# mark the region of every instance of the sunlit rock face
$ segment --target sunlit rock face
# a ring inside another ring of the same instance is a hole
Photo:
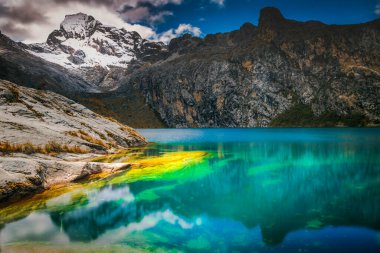
[[[145,139],[133,129],[119,123],[103,117],[95,113],[83,106],[65,97],[52,92],[47,92],[19,86],[7,81],[0,80],[0,114],[1,118],[0,125],[2,129],[0,136],[2,142],[8,141],[10,143],[23,143],[30,142],[36,145],[42,145],[52,141],[65,144],[84,145],[92,149],[105,150],[112,147],[123,147],[138,146],[146,143]]]
[[[358,25],[326,25],[317,21],[300,22],[284,18],[280,11],[274,8],[266,8],[261,11],[258,28],[251,24],[244,24],[238,31],[208,35],[203,39],[188,35],[172,40],[169,45],[169,57],[164,61],[138,71],[130,77],[129,84],[138,86],[145,94],[147,101],[161,116],[170,127],[249,127],[275,125],[360,125],[380,122],[380,104],[378,99],[380,92],[380,48],[377,42],[380,37],[380,20]]]

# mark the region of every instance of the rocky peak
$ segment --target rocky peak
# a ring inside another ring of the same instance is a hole
[[[286,20],[283,16],[279,9],[272,7],[268,7],[264,8],[260,11],[259,26],[260,27],[274,26],[279,25],[285,22]]]
[[[198,45],[202,42],[202,39],[198,37],[195,37],[190,34],[185,34],[177,38],[172,39],[170,42],[168,47],[171,52],[176,52],[177,50],[180,54],[181,53],[187,52]]]
[[[270,41],[275,38],[278,34],[278,31],[286,26],[288,22],[287,21],[283,16],[281,12],[277,8],[271,7],[266,7],[268,8],[263,8],[260,12],[259,25],[258,25],[260,33],[264,39]]]
[[[248,41],[252,39],[257,33],[257,27],[251,23],[247,22],[242,25],[239,30],[234,30],[236,31],[231,32],[230,37],[236,43],[240,43],[243,41]]]
[[[302,22],[297,21],[284,18],[281,12],[276,8],[272,7],[263,8],[260,12],[260,15],[258,28],[261,38],[267,41],[271,41],[274,39],[279,37],[279,35],[285,34],[290,31],[298,33],[305,33],[307,31],[319,29],[325,27],[324,23],[314,21]],[[297,35],[291,35],[294,36],[299,36]]]
[[[92,35],[95,31],[98,26],[102,25],[99,21],[95,20],[95,18],[89,15],[82,13],[76,13],[78,14],[66,15],[63,21],[60,25],[60,29],[64,34],[66,38],[75,38],[84,39]]]
[[[256,31],[257,27],[251,23],[249,22],[247,22],[243,24],[240,28],[241,31],[253,32]]]
[[[135,60],[156,59],[156,55],[166,50],[166,46],[161,43],[148,42],[141,37],[137,32],[102,24],[93,17],[83,13],[76,13],[78,14],[66,15],[60,26],[60,30],[55,30],[49,35],[46,43],[34,44],[29,47],[34,53],[43,58],[70,69],[77,69],[83,67],[90,68],[100,66],[106,69],[116,67],[127,68],[131,61]]]
[[[80,76],[87,82],[93,84],[107,90],[117,88],[125,70],[130,68],[133,69],[135,63],[142,65],[148,62],[153,62],[166,57],[167,51],[167,46],[162,43],[157,43],[143,39],[137,32],[102,24],[93,17],[83,13],[76,13],[78,14],[66,15],[60,26],[60,30],[54,30],[48,37],[46,43],[39,43],[28,45],[29,52],[50,62],[55,63],[67,69],[72,73]]]

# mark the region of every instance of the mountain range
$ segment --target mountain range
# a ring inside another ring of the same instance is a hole
[[[60,26],[49,35],[46,42],[28,45],[14,42],[0,33],[0,78],[25,86],[55,91],[71,98],[104,115],[112,116],[125,123],[135,127],[256,127],[279,126],[351,126],[378,125],[380,121],[380,19],[367,23],[352,25],[327,25],[317,21],[300,22],[286,19],[278,9],[269,7],[261,10],[258,26],[246,22],[236,31],[207,35],[203,38],[194,37],[189,34],[171,40],[168,45],[143,39],[138,33],[104,25],[91,16],[81,13],[66,16]]]

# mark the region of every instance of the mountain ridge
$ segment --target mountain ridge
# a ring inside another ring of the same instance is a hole
[[[138,70],[129,76],[127,85],[134,85],[144,92],[147,101],[161,116],[170,127],[255,127],[278,126],[336,126],[380,124],[380,106],[379,102],[380,90],[380,48],[378,42],[380,38],[380,19],[358,25],[327,25],[314,21],[302,22],[285,19],[278,9],[266,8],[261,11],[261,15],[258,27],[246,22],[240,29],[231,32],[208,35],[203,39],[186,35],[172,40],[169,45],[169,55],[166,60],[154,63],[148,68]],[[308,122],[299,120],[294,116],[295,108],[303,112]]]
[[[378,100],[380,92],[380,54],[379,43],[380,19],[361,24],[347,25],[329,25],[316,21],[303,22],[286,19],[277,8],[269,7],[261,10],[258,25],[247,22],[238,29],[230,32],[211,34],[201,38],[186,34],[171,40],[168,46],[147,41],[140,46],[149,45],[143,50],[146,54],[135,54],[136,58],[130,61],[127,67],[105,68],[101,66],[79,67],[73,63],[79,71],[69,71],[104,92],[115,91],[119,100],[132,89],[146,101],[148,108],[152,108],[169,127],[247,127],[270,126],[300,126],[375,125],[380,123],[380,106]],[[62,42],[53,42],[56,37],[75,37],[88,39],[102,24],[84,14],[79,14],[90,23],[88,32],[78,28],[78,32],[63,36],[63,31],[57,30],[51,33],[48,40],[62,51]],[[73,61],[78,60],[84,55],[78,50],[70,49],[65,56]],[[294,114],[299,110],[308,122],[300,120]],[[28,48],[38,55],[38,47],[32,45]],[[91,96],[86,96],[86,106],[91,107]],[[103,29],[114,29],[107,26]]]

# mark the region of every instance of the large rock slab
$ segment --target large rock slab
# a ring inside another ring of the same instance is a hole
[[[0,129],[0,142],[6,142],[20,144],[30,143],[37,146],[42,146],[53,142],[62,145],[81,147],[89,152],[106,152],[107,150],[126,147],[145,145],[147,141],[133,129],[114,120],[105,118],[95,113],[83,106],[67,98],[52,92],[32,89],[19,86],[7,81],[0,80]]]

